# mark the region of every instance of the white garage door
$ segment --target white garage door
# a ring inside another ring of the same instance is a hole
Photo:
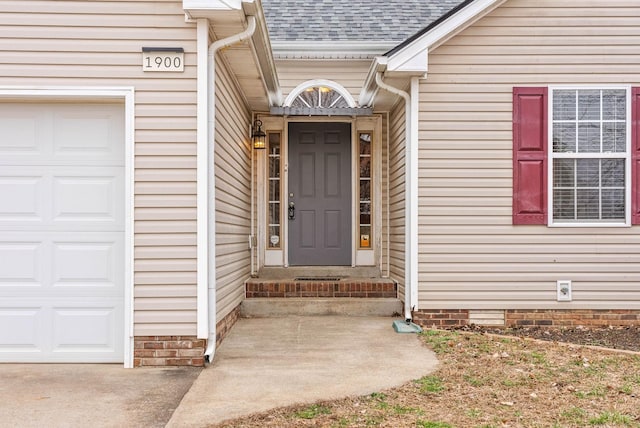
[[[0,362],[123,362],[124,328],[124,106],[117,104],[74,104],[0,103]]]

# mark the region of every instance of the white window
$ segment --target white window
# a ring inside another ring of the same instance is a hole
[[[628,88],[552,88],[550,96],[550,175],[549,205],[551,209],[550,225],[630,225],[630,96]]]
[[[342,108],[352,108],[356,107],[356,102],[346,89],[337,83],[332,81],[321,79],[316,79],[305,82],[297,86],[288,96],[284,103],[284,106],[298,108],[317,108],[321,109]]]

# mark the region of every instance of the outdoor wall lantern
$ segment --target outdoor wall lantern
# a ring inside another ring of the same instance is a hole
[[[256,120],[253,125],[252,130],[252,140],[254,149],[266,149],[266,134],[261,130],[262,123],[260,120]]]

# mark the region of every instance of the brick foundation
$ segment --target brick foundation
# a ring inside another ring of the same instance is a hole
[[[465,325],[469,324],[469,310],[420,310],[412,312],[413,322],[424,327],[430,327],[435,326],[441,328],[461,327]]]
[[[206,340],[202,339],[198,339],[194,336],[136,336],[134,339],[134,367],[149,366],[204,366],[204,353],[206,344]]]
[[[539,326],[557,327],[564,326],[595,326],[599,327],[614,326],[640,325],[640,310],[506,310],[505,315],[506,327]]]
[[[134,367],[149,366],[193,366],[200,367],[204,366],[204,355],[207,340],[203,339],[198,339],[194,336],[136,336],[134,339]],[[239,305],[222,320],[217,323],[216,334],[216,347],[220,344],[238,319],[240,312]]]
[[[593,326],[603,327],[610,326],[640,325],[640,310],[505,310],[505,327],[514,327],[537,326],[544,327]],[[413,319],[415,323],[424,327],[452,328],[465,326],[469,324],[469,310],[436,310],[422,309],[413,313]]]
[[[234,310],[217,323],[216,328],[216,346],[219,346],[233,326],[236,323],[240,316],[240,306],[238,305]]]

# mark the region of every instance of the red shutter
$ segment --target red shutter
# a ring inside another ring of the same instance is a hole
[[[513,224],[547,224],[547,93],[547,87],[515,87],[513,91]]]
[[[633,225],[640,224],[640,88],[634,87],[632,89],[631,112],[632,118],[631,131],[632,135],[631,148],[632,163],[631,170],[632,178],[631,182],[632,202],[632,217],[631,221]]]

